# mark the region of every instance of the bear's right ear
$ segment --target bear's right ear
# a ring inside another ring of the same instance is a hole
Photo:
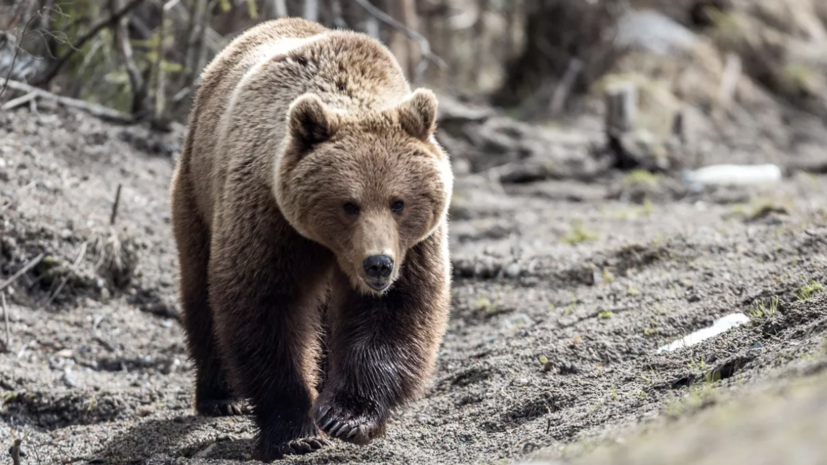
[[[292,103],[288,111],[288,126],[290,135],[305,148],[309,148],[331,138],[335,133],[338,126],[338,115],[331,111],[317,95],[309,93],[301,96]]]

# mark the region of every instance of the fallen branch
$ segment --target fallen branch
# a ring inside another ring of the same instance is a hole
[[[5,292],[0,292],[0,298],[2,301],[2,305],[4,316],[5,337],[4,344],[4,352],[11,352],[11,340],[10,331],[9,316],[9,312],[5,296]]]
[[[4,290],[4,289],[10,285],[20,277],[41,262],[45,255],[43,252],[33,259],[22,268],[16,272],[13,276],[8,279],[0,284],[0,291]]]
[[[103,120],[119,123],[130,124],[135,122],[135,119],[131,116],[106,107],[67,97],[59,96],[45,90],[20,82],[6,79],[5,84],[10,88],[22,92],[33,93],[38,97],[54,101],[63,106],[79,109]]]
[[[416,80],[418,80],[427,68],[427,61],[431,61],[443,70],[447,68],[446,62],[441,58],[431,52],[431,48],[428,40],[423,36],[417,32],[410,29],[366,0],[353,0],[358,4],[364,8],[369,14],[393,28],[403,33],[411,39],[417,42],[423,57],[416,69]]]
[[[142,3],[145,0],[133,0],[108,18],[97,23],[84,35],[77,40],[67,51],[64,55],[57,59],[46,71],[43,75],[35,80],[34,84],[40,86],[49,83],[59,72],[73,54],[78,50],[82,48],[84,44],[97,35],[101,30],[114,25],[122,18]]]
[[[20,97],[10,100],[1,106],[0,105],[0,110],[4,111],[8,111],[18,107],[26,104],[37,97],[37,93],[33,92],[30,92]]]

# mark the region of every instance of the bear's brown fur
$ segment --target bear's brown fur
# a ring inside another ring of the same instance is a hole
[[[420,394],[431,373],[448,318],[450,278],[447,244],[447,210],[453,185],[448,157],[433,139],[437,102],[430,90],[411,90],[395,60],[384,46],[363,34],[329,30],[315,23],[293,18],[261,23],[234,40],[204,71],[190,118],[190,130],[172,182],[172,220],[179,253],[181,302],[190,353],[196,364],[196,410],[205,415],[241,414],[241,398],[248,402],[259,428],[258,455],[266,460],[323,447],[326,435],[363,445],[382,433],[390,409]],[[371,269],[367,257],[380,257],[383,262]],[[325,377],[319,393],[317,373]],[[321,361],[321,345],[328,355]]]

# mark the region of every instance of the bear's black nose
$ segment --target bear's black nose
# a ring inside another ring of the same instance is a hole
[[[393,269],[393,262],[392,258],[386,255],[373,255],[364,260],[363,265],[365,271],[368,277],[375,278],[385,278],[389,277]]]

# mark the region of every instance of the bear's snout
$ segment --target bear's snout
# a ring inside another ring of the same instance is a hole
[[[389,278],[392,273],[394,265],[393,259],[387,255],[372,255],[363,261],[363,267],[366,275],[369,279],[367,281],[370,286],[376,290],[383,290],[389,285]]]

